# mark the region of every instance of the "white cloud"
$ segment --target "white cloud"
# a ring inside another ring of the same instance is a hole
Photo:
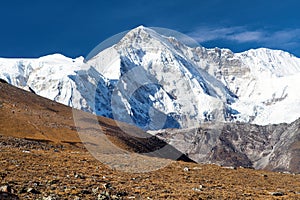
[[[240,29],[243,27],[229,27],[231,28],[223,27],[216,28],[206,27],[200,27],[195,31],[188,34],[199,42],[203,42],[215,40],[220,39],[227,39],[231,37],[233,33],[238,32],[240,32]]]
[[[245,26],[236,26],[234,27],[199,27],[194,31],[188,34],[190,36],[200,43],[217,40],[224,40],[231,41],[237,43],[241,43],[252,42],[258,44],[262,46],[274,48],[295,48],[300,46],[300,29],[288,29],[273,31],[266,29],[252,30]]]
[[[246,42],[250,42],[257,41],[261,40],[264,36],[264,33],[263,32],[255,31],[244,31],[246,32],[242,32],[234,34],[228,37],[228,39],[233,40],[234,40],[241,43]]]
[[[300,29],[289,29],[287,30],[282,30],[274,32],[269,34],[268,37],[264,38],[264,40],[266,43],[273,42],[276,44],[291,43],[295,42],[299,43],[300,41]]]

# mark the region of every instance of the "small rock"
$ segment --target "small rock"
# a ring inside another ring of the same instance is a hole
[[[85,177],[83,175],[79,174],[75,174],[74,177],[80,179],[85,179]]]
[[[92,190],[93,194],[97,194],[99,190],[98,186],[97,188],[92,188]]]
[[[54,186],[51,186],[50,189],[51,190],[55,190],[58,189]]]
[[[111,199],[116,200],[120,199],[117,195],[113,195],[112,194]]]
[[[0,176],[3,180],[7,175],[7,173],[0,172]]]
[[[92,194],[92,192],[88,190],[85,189],[81,191],[81,194]]]
[[[206,187],[202,185],[201,186],[200,184],[198,188],[193,188],[191,189],[197,192],[203,191],[202,190]]]
[[[103,183],[103,187],[106,189],[111,189],[112,187],[113,186],[109,183],[105,183],[104,185]]]
[[[43,200],[53,200],[56,199],[51,196],[49,196],[47,197],[43,197]]]
[[[118,191],[116,195],[119,197],[123,197],[128,195],[129,194],[125,191],[120,191],[119,193]]]
[[[41,192],[33,188],[28,188],[27,191],[28,193],[37,194],[41,194]]]
[[[72,186],[70,187],[72,190],[76,190],[78,188],[76,186]]]
[[[97,199],[100,200],[107,200],[111,199],[110,196],[110,194],[106,191],[107,192],[103,192],[97,196]]]
[[[201,170],[203,168],[199,167],[193,167],[194,170]]]
[[[189,170],[189,168],[188,167],[184,167],[183,171],[188,172]]]
[[[34,182],[33,185],[35,187],[39,186],[41,184],[38,182]]]
[[[9,185],[5,185],[0,187],[0,192],[11,193],[12,191],[11,187]]]
[[[26,187],[22,187],[22,188],[19,192],[19,194],[22,194],[27,192]]]
[[[55,179],[50,181],[49,182],[50,186],[51,185],[59,183],[59,180]]]
[[[248,197],[252,196],[252,194],[250,193],[244,193],[243,196]]]
[[[269,176],[265,174],[263,174],[262,177],[266,177],[265,178]]]
[[[282,196],[286,195],[282,192],[270,192],[268,193],[274,196]]]
[[[193,191],[199,192],[203,191],[199,188],[192,188]]]
[[[231,166],[226,166],[222,167],[225,169],[229,169],[236,170],[238,168]]]

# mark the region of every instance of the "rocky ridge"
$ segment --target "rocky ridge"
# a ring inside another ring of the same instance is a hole
[[[276,171],[287,171],[296,173],[300,173],[300,118],[291,124],[282,124],[262,126],[243,123],[221,123],[215,124],[211,123],[203,124],[197,128],[187,129],[169,129],[150,132],[164,140],[178,149],[196,162],[201,163],[213,163],[228,166],[240,166],[258,169],[266,169]]]

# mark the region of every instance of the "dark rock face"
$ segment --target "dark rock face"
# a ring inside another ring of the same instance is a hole
[[[187,129],[169,129],[156,132],[156,135],[163,139],[198,163],[215,163],[221,165],[238,167],[238,166],[277,171],[284,171],[300,173],[300,118],[291,124],[285,124],[261,126],[251,124],[239,123],[227,123],[211,124],[213,123],[202,124],[199,128]]]

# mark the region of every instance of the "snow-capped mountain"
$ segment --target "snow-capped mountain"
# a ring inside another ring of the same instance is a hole
[[[157,129],[177,127],[183,128],[196,126],[205,121],[240,121],[261,124],[291,122],[300,117],[300,96],[297,92],[297,87],[300,83],[300,59],[288,53],[279,50],[261,49],[251,50],[240,53],[234,53],[227,49],[207,49],[203,47],[190,47],[173,37],[168,37],[160,34],[151,29],[140,26],[130,31],[118,42],[99,52],[87,60],[81,58],[71,59],[58,54],[46,56],[36,59],[0,59],[0,78],[16,86],[33,91],[37,94],[45,97],[76,108],[136,125],[144,129]]]
[[[262,125],[286,122],[292,122],[298,118],[300,113],[300,96],[297,92],[297,86],[300,82],[300,59],[286,52],[278,50],[273,50],[262,48],[234,54],[229,49],[210,49],[200,48],[198,51],[202,58],[197,62],[199,66],[221,81],[238,97],[237,101],[233,103],[231,107],[240,112],[236,116],[238,121],[249,122]]]
[[[55,54],[42,57],[35,59],[19,59],[11,58],[7,59],[3,58],[0,58],[0,78],[4,79],[9,83],[20,88],[34,92],[39,95],[53,100],[57,101],[66,105],[71,105],[73,92],[73,82],[70,78],[70,76],[75,75],[75,71],[80,69],[83,61],[83,57],[72,59],[59,54]]]

